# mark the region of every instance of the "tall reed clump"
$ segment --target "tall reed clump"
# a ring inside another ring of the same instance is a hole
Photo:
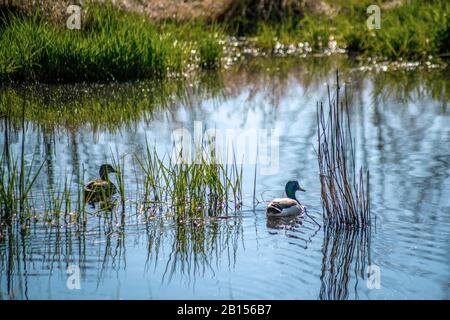
[[[213,151],[207,152],[203,149],[200,156],[196,157],[192,162],[183,158],[182,151],[174,155],[160,157],[155,150],[147,146],[143,157],[136,157],[145,175],[144,184],[143,206],[146,214],[150,212],[171,212],[175,214],[177,222],[190,221],[197,221],[208,216],[219,216],[227,213],[230,209],[234,211],[239,210],[242,204],[242,180],[243,174],[242,167],[235,161],[231,164],[223,164],[217,162]]]
[[[340,90],[339,75],[337,71],[336,76],[336,89],[333,98],[328,87],[328,110],[324,109],[323,102],[317,106],[317,126],[318,150],[317,154],[320,173],[321,194],[324,220],[327,225],[338,227],[365,227],[370,225],[369,180],[369,170],[364,175],[362,167],[356,171],[355,151],[350,122],[348,102],[346,88],[344,101],[340,101]]]

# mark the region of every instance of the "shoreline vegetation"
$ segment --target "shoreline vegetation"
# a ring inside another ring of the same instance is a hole
[[[207,8],[208,0],[198,1],[199,7],[180,6],[178,15],[167,16],[174,10],[173,0],[160,0],[160,11],[154,11],[156,0],[138,1],[83,1],[81,15],[81,30],[71,30],[66,27],[66,20],[69,16],[62,0],[52,8],[52,2],[43,8],[25,4],[29,2],[0,0],[0,82],[49,82],[120,81],[149,78],[184,78],[197,71],[225,68],[249,56],[306,56],[310,54],[321,54],[344,53],[362,59],[374,61],[416,61],[430,63],[440,63],[449,56],[450,30],[450,3],[444,0],[424,1],[375,1],[381,10],[381,28],[369,30],[366,24],[369,14],[365,11],[374,1],[309,1],[225,0],[215,2],[209,14],[200,14],[201,4]]]

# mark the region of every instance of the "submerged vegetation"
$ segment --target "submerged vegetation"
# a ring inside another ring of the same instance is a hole
[[[265,1],[235,0],[225,14],[212,19],[183,21],[164,20],[154,21],[134,10],[124,10],[107,1],[101,4],[93,0],[83,5],[81,30],[69,30],[63,21],[50,19],[42,10],[14,11],[8,7],[3,12],[0,25],[0,79],[5,80],[60,82],[85,81],[116,81],[139,78],[183,77],[198,69],[216,69],[234,62],[247,55],[304,55],[317,52],[325,54],[347,52],[381,61],[402,59],[427,61],[447,57],[449,52],[450,27],[449,23],[450,5],[448,1],[438,0],[428,2],[414,1],[389,8],[381,2],[381,28],[369,30],[366,24],[368,16],[366,9],[374,1],[329,1],[325,11],[310,10],[311,5],[284,6],[275,1],[273,5],[268,5]]]

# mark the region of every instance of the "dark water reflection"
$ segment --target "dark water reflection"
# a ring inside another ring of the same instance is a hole
[[[335,230],[324,227],[324,241],[322,249],[323,257],[322,263],[321,286],[319,298],[325,300],[339,300],[348,299],[351,295],[351,293],[355,295],[354,298],[358,298],[358,281],[363,281],[363,279],[368,279],[371,275],[367,268],[371,264],[370,249],[370,242],[371,229],[363,229]],[[375,285],[369,284],[369,288],[375,288]]]
[[[3,228],[0,238],[0,299],[139,298],[238,298],[333,299],[450,298],[450,234],[450,149],[449,78],[446,70],[367,74],[354,70],[351,62],[340,58],[307,60],[253,61],[224,74],[205,75],[201,80],[168,84],[147,82],[103,85],[5,87],[0,89],[1,149],[10,144],[12,153],[20,152],[22,120],[20,107],[25,103],[27,167],[45,159],[44,173],[38,179],[34,194],[38,208],[47,189],[59,189],[65,173],[70,173],[74,185],[97,175],[98,165],[109,160],[111,149],[125,153],[127,193],[125,226],[118,226],[120,219],[108,219],[106,215],[92,214],[86,231],[81,231],[76,225],[32,223],[27,230],[16,224]],[[141,153],[146,141],[156,142],[157,150],[164,151],[171,147],[171,132],[181,126],[193,131],[195,121],[203,121],[204,128],[231,129],[278,129],[280,133],[278,173],[273,175],[257,175],[257,193],[260,202],[283,194],[284,182],[297,177],[308,191],[300,196],[311,216],[303,220],[266,220],[263,201],[253,212],[251,202],[254,165],[245,165],[244,191],[247,200],[243,212],[225,219],[215,218],[198,225],[176,224],[170,217],[157,215],[143,218],[138,209],[140,174],[132,154]],[[311,218],[321,221],[320,189],[317,162],[314,150],[316,134],[316,102],[326,98],[326,83],[332,83],[334,71],[339,66],[349,87],[352,110],[351,119],[358,146],[357,160],[370,169],[373,224],[371,231],[320,229]],[[371,289],[366,282],[370,265],[380,267],[381,289]],[[69,290],[67,268],[80,267],[81,289]]]

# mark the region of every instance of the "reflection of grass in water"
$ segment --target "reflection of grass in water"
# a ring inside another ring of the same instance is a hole
[[[415,102],[419,99],[424,98],[431,98],[442,103],[444,107],[450,99],[450,78],[448,75],[450,70],[448,66],[447,69],[437,72],[422,72],[419,74],[412,72],[401,71],[393,73],[380,73],[373,77],[374,88],[373,93],[375,98],[389,99],[401,101],[405,103],[411,101]]]
[[[355,298],[358,298],[357,290],[358,278],[365,279],[366,267],[371,264],[370,253],[370,229],[335,229],[324,226],[324,243],[322,247],[323,258],[322,263],[321,286],[319,299],[326,300],[340,300],[349,298],[349,285],[354,282],[355,284]]]
[[[24,88],[18,87],[0,87],[0,115],[9,114],[11,120],[14,125],[20,126],[22,121],[22,106],[25,105],[25,119],[50,128],[75,130],[81,128],[94,131],[107,129],[112,131],[130,123],[140,121],[148,122],[152,120],[155,109],[164,108],[170,113],[173,104],[193,105],[192,98],[217,96],[222,92],[223,86],[221,75],[214,72],[208,73],[201,73],[199,78],[190,80],[152,81],[112,84],[57,86],[39,86],[31,85]]]
[[[35,228],[31,233],[29,229],[23,229],[17,222],[8,226],[5,231],[7,234],[7,241],[0,241],[0,296],[4,299],[29,299],[29,277],[38,275],[44,277],[54,273],[57,270],[62,270],[63,275],[66,276],[66,268],[70,265],[77,265],[84,271],[86,259],[86,248],[85,233],[79,232],[74,228],[69,227],[62,228],[60,224],[49,225],[45,225],[41,228],[36,224],[32,224]]]
[[[228,268],[233,268],[236,258],[236,254],[239,244],[239,238],[242,233],[241,219],[229,218],[231,219],[219,220],[209,219],[206,223],[197,225],[187,224],[178,224],[170,226],[165,225],[162,221],[155,221],[148,230],[152,230],[148,235],[148,249],[149,255],[147,259],[147,265],[152,261],[156,269],[158,262],[160,253],[161,239],[160,235],[165,234],[165,239],[171,239],[171,251],[165,263],[164,273],[162,281],[167,280],[169,283],[176,274],[187,277],[204,276],[205,272],[209,271],[214,274],[216,268],[218,269],[221,262],[228,262]],[[225,254],[226,260],[221,256]]]
[[[176,158],[170,158],[167,162],[147,145],[145,158],[137,157],[145,177],[144,184],[137,189],[144,190],[143,199],[136,199],[135,205],[141,208],[140,204],[144,204],[143,212],[148,215],[148,205],[159,207],[159,211],[174,212],[178,222],[203,219],[206,214],[212,216],[227,213],[232,203],[234,207],[233,210],[239,210],[242,199],[242,183],[243,169],[237,165],[236,160],[231,165],[224,165],[216,162],[214,150],[210,150],[210,154],[203,154],[192,163],[188,163]],[[87,204],[83,196],[83,181],[75,181],[77,188],[75,193],[73,186],[72,175],[65,174],[60,185],[55,187],[49,177],[47,189],[36,190],[32,188],[39,176],[43,167],[44,162],[35,170],[32,165],[25,168],[25,148],[26,124],[22,115],[22,141],[21,154],[17,159],[11,153],[8,138],[5,143],[0,170],[0,181],[1,185],[0,196],[1,203],[0,214],[4,223],[12,223],[13,218],[17,216],[24,228],[28,226],[31,218],[41,220],[48,223],[60,223],[61,217],[68,224],[75,224],[85,228],[88,223],[89,216],[86,212],[85,208]],[[114,164],[117,171],[115,177],[122,206],[120,217],[117,216],[117,206],[107,204],[100,207],[99,212],[94,212],[94,216],[100,214],[104,211],[110,211],[110,222],[124,227],[126,214],[125,202],[126,198],[125,163],[124,156],[119,154],[116,149],[116,153],[111,151],[110,162]],[[5,136],[8,136],[10,128],[6,125],[10,120],[9,115],[5,119]],[[37,153],[33,153],[32,164]],[[139,213],[138,207],[135,212]]]
[[[274,108],[290,88],[291,81],[298,81],[305,93],[320,91],[336,69],[340,69],[344,78],[348,76],[359,80],[353,83],[363,83],[364,78],[373,79],[376,93],[382,93],[386,90],[392,96],[401,94],[404,99],[415,100],[411,95],[420,86],[435,99],[445,103],[450,96],[450,92],[445,70],[413,72],[383,72],[378,74],[358,72],[350,68],[357,66],[356,62],[340,56],[307,59],[291,58],[275,59],[259,58],[249,59],[245,64],[233,66],[233,72],[225,73],[213,72],[200,74],[198,78],[187,80],[157,81],[148,81],[113,84],[54,86],[0,87],[0,116],[9,112],[12,124],[20,128],[22,115],[22,104],[25,104],[25,119],[48,129],[89,130],[95,132],[102,130],[114,131],[140,121],[148,123],[156,116],[167,116],[169,122],[176,117],[173,106],[182,106],[194,109],[199,107],[200,101],[211,98],[217,101],[242,94],[242,87],[248,87],[248,100],[262,93]]]

